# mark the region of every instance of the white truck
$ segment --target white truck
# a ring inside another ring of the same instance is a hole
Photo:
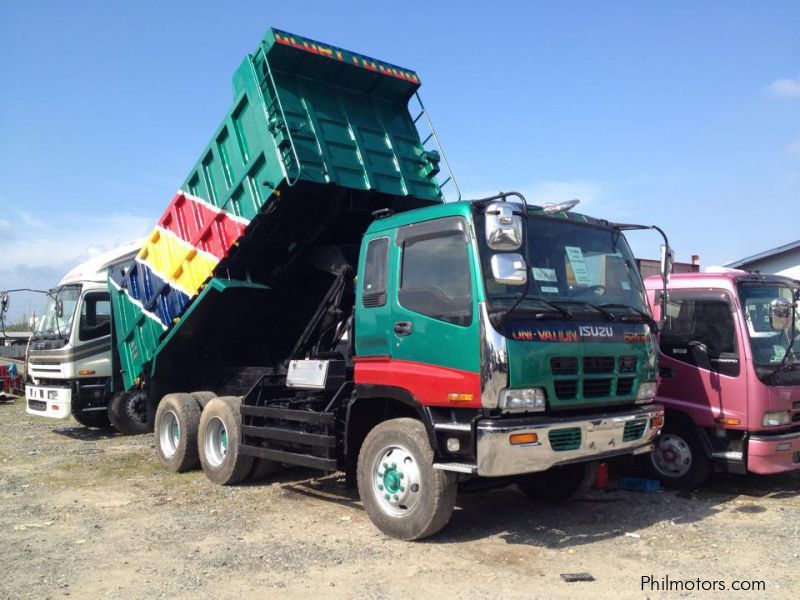
[[[107,278],[108,268],[131,262],[140,249],[144,240],[135,240],[93,258],[77,266],[66,274],[56,287],[48,292],[45,307],[30,339],[26,359],[26,409],[28,414],[57,419],[66,419],[72,416],[85,427],[108,428],[112,426],[122,433],[139,433],[147,430],[146,406],[143,393],[135,392],[113,393],[111,387],[111,357],[112,347],[111,312]]]

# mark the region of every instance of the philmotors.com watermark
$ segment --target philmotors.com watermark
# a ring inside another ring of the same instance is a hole
[[[692,579],[673,578],[668,575],[657,577],[653,575],[642,575],[640,587],[641,591],[672,591],[676,592],[729,591],[766,591],[766,582],[762,580],[729,580],[696,578]]]

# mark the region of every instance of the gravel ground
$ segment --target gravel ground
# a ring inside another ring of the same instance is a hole
[[[162,471],[157,461],[152,434],[130,437],[88,431],[73,421],[57,422],[26,416],[23,402],[0,405],[0,539],[5,553],[0,571],[0,598],[235,598],[307,598],[313,596],[353,598],[655,598],[738,597],[797,598],[800,593],[800,474],[770,477],[718,477],[703,489],[692,493],[593,491],[587,499],[567,505],[535,504],[513,488],[461,495],[449,526],[435,538],[421,543],[405,543],[386,538],[371,525],[355,494],[345,488],[341,476],[316,477],[314,472],[292,469],[265,483],[223,488],[209,483],[201,472],[179,475]],[[654,579],[722,581],[727,591],[659,591],[640,585],[643,575]],[[764,581],[765,592],[730,592],[733,581]],[[595,581],[564,582],[561,573],[590,572]],[[632,466],[615,464],[613,474],[620,475]]]

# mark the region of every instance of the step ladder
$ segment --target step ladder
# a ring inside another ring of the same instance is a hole
[[[264,376],[243,398],[241,407],[242,425],[242,454],[287,464],[296,465],[327,471],[337,471],[337,449],[341,431],[337,426],[337,414],[342,400],[350,397],[353,386],[352,382],[346,382],[327,400],[323,392],[310,392],[308,398],[297,397],[297,390],[292,390],[277,382],[275,377]],[[315,411],[314,406],[322,407]]]

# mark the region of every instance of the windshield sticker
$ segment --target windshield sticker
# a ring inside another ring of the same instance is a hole
[[[591,285],[591,280],[584,256],[580,247],[565,246],[565,249],[575,281],[577,285]]]
[[[625,280],[621,281],[620,282],[621,288],[624,290],[629,291],[631,288],[630,283],[627,281],[623,281]]]
[[[557,294],[559,293],[559,289],[558,287],[550,286],[541,286],[540,288],[543,293],[548,293]]]
[[[551,282],[556,282],[558,281],[556,273],[554,269],[533,267],[532,272],[533,278],[538,281]]]

